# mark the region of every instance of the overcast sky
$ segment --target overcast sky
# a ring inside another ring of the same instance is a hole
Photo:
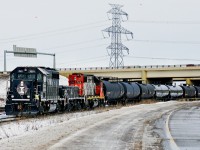
[[[36,48],[38,52],[52,53],[56,54],[56,68],[93,67],[107,67],[109,64],[109,57],[106,48],[110,43],[110,38],[103,39],[102,30],[110,26],[113,23],[107,19],[107,13],[111,8],[109,3],[119,4],[123,5],[122,10],[128,13],[130,19],[126,22],[122,22],[122,26],[133,32],[134,36],[134,40],[127,41],[125,36],[122,36],[123,42],[130,50],[130,54],[124,57],[124,62],[125,66],[138,65],[153,65],[188,64],[200,64],[200,16],[200,0],[0,0],[0,18],[1,22],[0,29],[0,71],[3,71],[4,54],[4,50],[13,50],[13,45],[20,47],[25,47]],[[38,58],[31,58],[14,57],[13,54],[7,54],[7,70],[11,70],[18,66],[46,66],[53,67],[53,58],[50,56],[43,56],[39,55]],[[152,59],[154,58],[168,58],[166,59]]]

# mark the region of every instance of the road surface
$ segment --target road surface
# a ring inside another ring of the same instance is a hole
[[[200,108],[199,106],[196,106],[192,107],[187,107],[183,109],[176,111],[171,115],[169,123],[169,126],[171,134],[178,148],[185,150],[199,150],[200,148]]]

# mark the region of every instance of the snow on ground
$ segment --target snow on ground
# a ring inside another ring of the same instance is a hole
[[[70,113],[57,115],[55,116],[46,116],[38,118],[32,118],[24,120],[16,121],[8,123],[3,123],[5,124],[0,125],[0,139],[10,138],[11,137],[26,134],[31,132],[40,130],[45,127],[53,126],[60,123],[65,122],[69,120],[75,120],[81,117],[93,114],[98,113],[97,111],[86,111],[84,112]],[[0,115],[0,118],[5,118],[5,114],[1,114],[3,115]]]
[[[5,106],[5,102],[2,98],[2,100],[0,100],[0,107],[4,107]]]
[[[69,113],[52,116],[49,116],[37,118],[33,118],[7,123],[0,123],[0,141],[1,149],[7,150],[14,149],[27,149],[31,150],[40,149],[50,149],[48,148],[57,149],[65,149],[66,145],[70,150],[70,145],[74,144],[77,150],[77,143],[83,141],[82,138],[86,138],[86,146],[88,142],[87,140],[91,140],[92,136],[96,130],[104,131],[103,135],[107,141],[106,137],[107,132],[110,132],[117,137],[114,138],[118,140],[118,136],[126,132],[120,130],[118,134],[117,130],[120,129],[116,125],[122,123],[121,126],[131,125],[130,129],[127,133],[126,140],[128,135],[133,133],[134,139],[133,143],[129,143],[139,149],[158,149],[161,144],[162,139],[156,136],[154,132],[153,120],[160,118],[163,114],[181,107],[190,103],[194,103],[196,106],[196,102],[184,102],[171,101],[163,103],[164,102],[149,104],[144,104],[125,107],[119,108],[121,109],[108,108],[100,110],[88,111],[73,113]],[[110,125],[114,125],[113,131],[108,130]],[[124,120],[120,122],[122,117],[128,119],[125,123]],[[101,138],[99,142],[100,147],[103,144]],[[74,143],[64,144],[74,140],[75,139]],[[98,135],[93,139],[98,141]],[[80,134],[80,139],[76,140],[76,136],[78,137]],[[84,149],[81,144],[79,149]],[[93,145],[94,143],[91,145],[89,145],[91,150]],[[107,143],[105,141],[104,145],[105,147]],[[114,137],[110,137],[112,142],[113,138]],[[154,142],[158,142],[156,146]],[[162,121],[165,123],[165,120]]]
[[[3,99],[7,98],[6,97],[6,94],[8,82],[8,77],[0,77],[0,100]]]
[[[69,121],[76,120],[80,118],[82,118],[86,116],[90,116],[94,114],[97,114],[101,112],[108,114],[112,113],[114,114],[115,113],[119,114],[126,110],[128,112],[133,110],[131,109],[135,109],[137,112],[139,108],[139,111],[148,106],[148,104],[143,104],[139,105],[132,106],[126,107],[124,107],[120,109],[114,110],[116,109],[107,111],[109,108],[108,109],[100,110],[88,111],[73,113],[69,113],[52,116],[46,116],[38,118],[32,118],[24,120],[16,121],[8,123],[0,124],[0,139],[4,139],[20,135],[20,136],[29,133],[31,133],[39,131],[43,128],[52,126],[56,126],[57,124],[66,123]],[[163,105],[167,103],[165,103],[159,102],[161,103],[155,103],[158,105]],[[168,102],[169,104],[172,103],[176,103],[174,102]],[[90,117],[87,118],[90,119]]]

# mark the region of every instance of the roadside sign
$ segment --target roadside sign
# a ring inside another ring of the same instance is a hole
[[[35,48],[28,48],[22,47],[18,47],[15,45],[13,45],[14,56],[19,57],[35,57],[36,59],[37,55],[37,52]]]

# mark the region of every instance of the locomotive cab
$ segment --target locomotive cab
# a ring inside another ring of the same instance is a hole
[[[71,75],[69,75],[69,86],[75,86],[79,88],[79,96],[84,98],[82,99],[84,99],[82,103],[84,102],[87,105],[89,105],[89,107],[97,107],[95,106],[104,104],[104,100],[103,85],[102,81],[97,77],[93,75],[86,75],[79,73],[74,73]]]
[[[6,102],[5,111],[7,115],[31,114],[36,114],[40,112],[50,111],[52,108],[52,104],[49,99],[53,99],[56,100],[58,96],[58,86],[59,74],[55,72],[56,71],[49,68],[49,69],[42,67],[17,67],[17,68],[13,70],[10,74],[10,87],[8,91],[7,92],[7,98]]]

